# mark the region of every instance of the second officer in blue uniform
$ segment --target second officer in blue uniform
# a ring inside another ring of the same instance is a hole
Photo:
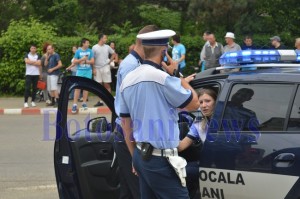
[[[141,196],[142,199],[153,199],[157,198],[164,199],[182,199],[189,198],[187,190],[182,179],[181,170],[171,166],[172,160],[176,161],[178,156],[177,149],[179,142],[179,133],[177,108],[184,108],[187,110],[197,110],[199,106],[197,95],[188,83],[182,78],[173,77],[174,72],[177,67],[176,63],[171,60],[170,66],[163,65],[166,71],[162,70],[161,64],[168,46],[168,39],[176,33],[171,30],[161,30],[148,33],[140,34],[136,37],[142,40],[145,56],[145,60],[142,65],[126,75],[120,88],[121,95],[120,104],[120,115],[122,118],[122,126],[127,146],[133,158],[133,166],[139,177]],[[178,175],[174,170],[177,169]]]

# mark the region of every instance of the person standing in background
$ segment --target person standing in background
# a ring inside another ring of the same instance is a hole
[[[48,45],[50,45],[50,43],[49,42],[45,42],[43,45],[42,52],[43,52],[43,56],[41,58],[42,77],[42,81],[47,82],[47,75],[48,77],[47,67],[45,66],[45,62],[47,50]],[[47,87],[43,90],[44,101],[45,99],[46,105],[51,105],[51,102],[49,98],[49,93]]]
[[[241,49],[240,45],[234,42],[235,37],[234,33],[230,32],[227,32],[225,36],[225,40],[227,45],[224,46],[224,53],[229,52],[237,51],[241,50]]]
[[[114,41],[110,41],[109,44],[109,45],[115,52],[115,56],[113,60],[111,61],[109,65],[110,65],[111,69],[112,80],[112,84],[111,86],[112,90],[115,90],[116,88],[116,76],[118,69],[119,64],[121,60],[119,60],[119,58],[115,48],[116,48],[116,43]],[[111,56],[113,55],[109,54],[109,58],[111,58]]]
[[[272,45],[271,49],[287,49],[286,46],[281,43],[281,38],[278,36],[274,36],[270,38],[271,44]]]
[[[62,63],[59,54],[54,51],[54,49],[53,45],[48,45],[47,47],[47,51],[45,59],[45,65],[47,68],[48,75],[47,78],[47,88],[49,92],[50,90],[51,102],[50,106],[57,106],[59,96],[58,93],[58,84],[57,86],[58,81],[58,77],[60,72],[59,70],[62,66]]]
[[[94,54],[95,60],[95,65],[94,65],[96,73],[94,76],[94,80],[101,84],[111,93],[111,88],[110,84],[112,81],[111,75],[110,64],[115,57],[115,52],[111,47],[106,44],[107,40],[107,35],[100,33],[98,37],[99,40],[97,44],[92,47],[92,50]],[[94,105],[95,107],[99,106],[103,106],[103,102],[99,101]],[[110,59],[109,57],[110,53],[111,55]]]
[[[29,107],[28,103],[28,99],[31,93],[31,106],[34,107],[36,106],[35,101],[37,89],[37,83],[39,79],[40,77],[41,79],[41,64],[40,57],[36,52],[36,45],[32,44],[30,47],[30,52],[26,54],[24,60],[26,64],[25,88],[24,99],[24,108],[28,108]]]
[[[204,52],[205,68],[205,69],[214,68],[220,66],[219,61],[219,59],[224,52],[223,46],[221,43],[217,42],[216,41],[215,35],[212,33],[207,37],[208,39],[208,44],[205,45]]]
[[[76,76],[92,79],[93,73],[96,71],[93,71],[94,57],[93,51],[89,48],[90,42],[87,38],[83,38],[81,41],[81,48],[78,49],[75,54],[73,62],[76,65],[77,69]],[[74,114],[78,112],[77,104],[80,92],[80,89],[75,89],[72,109],[72,113]],[[86,103],[88,96],[88,91],[84,90],[83,93],[83,97],[82,108],[87,111],[88,107]]]
[[[201,67],[201,71],[204,71],[205,69],[205,65],[204,54],[204,50],[205,46],[209,43],[208,41],[208,37],[211,33],[210,31],[206,31],[204,32],[202,37],[205,42],[202,48],[200,55],[200,57],[198,65]]]
[[[174,35],[172,38],[172,42],[174,46],[173,45],[172,52],[172,58],[176,63],[177,61],[179,68],[178,66],[179,72],[182,72],[186,65],[185,60],[186,54],[186,50],[185,46],[181,43],[179,35]],[[167,55],[168,57],[168,54]]]
[[[73,64],[75,54],[78,48],[75,44],[72,48],[73,56],[71,60],[71,65],[66,68],[67,71],[71,70],[72,74],[72,76],[76,76],[77,68],[76,64],[74,62]],[[70,94],[69,99],[69,100],[73,100],[74,96],[74,92],[75,90],[73,89]],[[82,96],[82,92],[80,92],[80,96],[81,94],[80,99]]]
[[[245,35],[244,42],[244,43],[241,48],[243,50],[250,50],[258,48],[253,44],[253,40],[252,37],[247,35],[246,37]]]

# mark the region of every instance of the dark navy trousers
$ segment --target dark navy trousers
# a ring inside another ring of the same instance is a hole
[[[116,127],[115,134],[114,149],[117,156],[117,160],[119,165],[120,173],[120,195],[119,199],[140,199],[140,191],[139,186],[138,177],[132,173],[132,158],[124,139],[121,127],[118,124]]]
[[[140,151],[136,148],[134,152],[133,159],[133,163],[136,170],[139,176],[140,189],[141,193],[141,199],[189,199],[188,191],[187,188],[182,186],[180,180],[176,174],[173,168],[169,163],[166,157],[153,156],[147,161],[142,160],[141,156]]]

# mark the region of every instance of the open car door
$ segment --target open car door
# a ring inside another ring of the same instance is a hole
[[[90,79],[71,76],[64,78],[60,94],[60,99],[58,105],[58,109],[56,117],[56,138],[54,148],[54,165],[58,191],[60,199],[93,199],[100,198],[111,199],[118,198],[119,190],[119,177],[118,167],[115,154],[113,148],[114,134],[113,136],[114,123],[116,116],[114,109],[114,97],[100,84]],[[89,108],[86,110],[81,107],[81,102],[77,103],[79,110],[75,115],[70,112],[73,104],[73,100],[69,100],[70,93],[75,89],[80,89],[89,91],[88,99],[87,103]],[[106,105],[97,108],[93,106],[100,98]]]

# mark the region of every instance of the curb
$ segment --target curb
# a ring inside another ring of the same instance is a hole
[[[57,112],[57,108],[28,108],[10,109],[4,109],[0,108],[0,115],[35,115],[52,114],[56,114]],[[98,108],[88,108],[88,110],[83,110],[81,107],[76,114],[89,114],[87,113],[96,114],[110,114],[111,112],[109,108],[107,107],[100,107]],[[68,114],[72,114],[71,109],[72,108],[68,108]]]

